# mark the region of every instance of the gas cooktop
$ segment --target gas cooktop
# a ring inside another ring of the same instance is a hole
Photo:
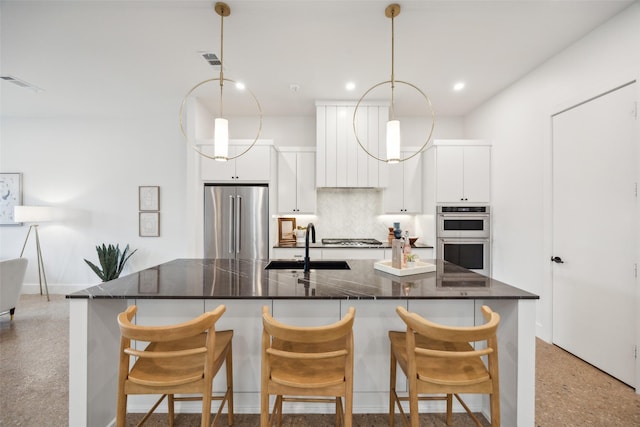
[[[327,245],[353,246],[363,246],[382,245],[382,242],[375,239],[365,238],[322,238],[322,244]]]

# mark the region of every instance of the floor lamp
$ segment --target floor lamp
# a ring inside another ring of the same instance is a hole
[[[34,231],[36,241],[38,269],[40,290],[40,294],[43,295],[43,289],[42,285],[44,280],[44,286],[48,302],[50,300],[46,276],[43,260],[38,230],[39,223],[53,220],[52,211],[51,207],[37,206],[16,206],[14,209],[14,222],[34,223],[30,225],[30,226],[19,257],[22,257],[28,240],[32,230]]]

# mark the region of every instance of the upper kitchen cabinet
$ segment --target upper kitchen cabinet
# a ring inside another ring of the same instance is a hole
[[[427,210],[432,212],[436,204],[466,204],[475,203],[486,204],[490,203],[491,151],[490,145],[483,141],[475,140],[436,140],[428,149],[425,156],[425,165],[427,190],[425,198],[427,203],[432,202]]]
[[[316,207],[315,170],[316,164],[315,151],[302,151],[298,150],[290,151],[285,151],[281,148],[278,154],[278,213],[310,214],[315,213]]]
[[[378,188],[387,186],[387,165],[369,156],[359,145],[354,132],[353,123],[353,118],[356,102],[316,102],[317,121],[316,182],[316,187],[361,187]],[[385,105],[361,104],[358,108],[356,122],[358,129],[358,136],[369,152],[377,156],[384,152],[385,125],[389,117],[389,107]]]
[[[201,176],[202,180],[220,182],[267,182],[270,180],[271,166],[271,159],[273,148],[271,145],[259,145],[257,143],[252,148],[240,157],[224,162],[215,160],[201,156],[200,160]],[[248,145],[239,145],[229,145],[229,156],[231,157],[243,152],[248,148]],[[201,149],[203,153],[213,156],[213,145],[203,145]]]
[[[422,154],[419,154],[414,157],[399,163],[388,165],[388,186],[384,192],[384,199],[385,213],[390,213],[413,214],[422,212],[422,169],[421,171]],[[403,152],[401,157],[405,158],[416,152],[414,151],[410,152]]]

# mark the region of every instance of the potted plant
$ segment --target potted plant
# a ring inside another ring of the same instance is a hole
[[[114,245],[110,244],[107,246],[103,243],[102,246],[96,246],[96,250],[98,254],[99,262],[102,269],[86,259],[84,260],[102,281],[105,282],[118,278],[128,260],[138,249],[129,252],[129,247],[128,243],[123,251],[121,251],[118,244]]]
[[[406,262],[407,268],[412,268],[416,267],[416,263],[418,260],[418,255],[413,253],[408,253],[410,254],[406,254]]]

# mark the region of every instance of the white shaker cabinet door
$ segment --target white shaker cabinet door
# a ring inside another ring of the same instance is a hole
[[[239,181],[261,182],[270,180],[270,172],[272,146],[260,146],[254,145],[251,149],[241,156],[236,159],[236,176]],[[235,149],[236,155],[247,149],[247,146],[236,146]]]
[[[490,146],[437,146],[436,151],[436,195],[438,203],[490,203]]]
[[[200,160],[201,164],[201,178],[206,181],[224,182],[225,181],[236,182],[240,181],[251,182],[266,182],[270,180],[271,146],[260,146],[254,145],[251,149],[238,158],[226,161],[218,161],[202,156]],[[249,146],[229,146],[229,156],[235,156],[245,151]],[[208,155],[213,156],[213,146],[202,146],[201,151]]]
[[[315,152],[295,152],[280,152],[278,162],[278,211],[281,213],[310,214],[315,213],[316,208],[315,169]]]
[[[422,212],[422,189],[421,154],[412,158],[396,164],[391,164],[387,165],[388,175],[388,186],[385,190],[384,197],[385,213],[400,213],[405,214]],[[410,156],[414,152],[403,152],[401,156],[406,157]]]
[[[464,154],[464,193],[465,201],[477,203],[490,203],[490,151],[489,147],[465,147]]]
[[[281,213],[295,213],[297,208],[297,201],[296,197],[297,191],[297,187],[296,183],[297,179],[297,175],[296,171],[297,165],[297,157],[295,152],[280,152],[278,159],[278,211]]]
[[[436,193],[438,202],[460,202],[464,201],[463,186],[463,147],[450,147],[437,147],[436,176]]]
[[[382,248],[348,248],[344,249],[340,248],[322,248],[322,258],[326,260],[333,260],[366,259],[380,260],[384,259],[385,250]]]
[[[206,181],[211,181],[220,182],[227,181],[232,182],[236,180],[236,164],[235,160],[225,161],[218,161],[208,157],[200,156],[201,178]],[[201,146],[201,152],[209,156],[214,156],[214,148],[212,144],[207,146]],[[231,151],[233,147],[229,147],[230,149],[229,154],[232,155]]]
[[[305,247],[297,247],[295,248],[273,248],[274,259],[288,259],[303,260],[305,255]],[[319,260],[323,258],[323,254],[322,249],[316,248],[310,248],[309,254],[310,260]]]
[[[316,167],[315,153],[311,152],[302,152],[297,153],[296,172],[296,187],[297,213],[303,213],[310,214],[315,213],[316,209],[315,166]]]
[[[262,306],[271,304],[271,300],[237,300],[223,299],[217,300],[211,299],[205,301],[205,311],[214,310],[219,304],[223,304],[227,307],[225,312],[216,324],[216,330],[234,330],[233,345],[233,352],[234,392],[240,394],[242,399],[246,399],[245,394],[253,393],[254,400],[258,400],[258,394],[260,390],[262,315]],[[214,390],[225,390],[224,366],[214,380]],[[203,301],[198,301],[201,306]]]
[[[406,213],[422,213],[422,182],[421,163],[422,165],[421,155],[416,155],[416,156],[403,162],[404,171],[403,172],[403,190],[404,208]],[[412,154],[410,153],[405,153],[405,156]]]

